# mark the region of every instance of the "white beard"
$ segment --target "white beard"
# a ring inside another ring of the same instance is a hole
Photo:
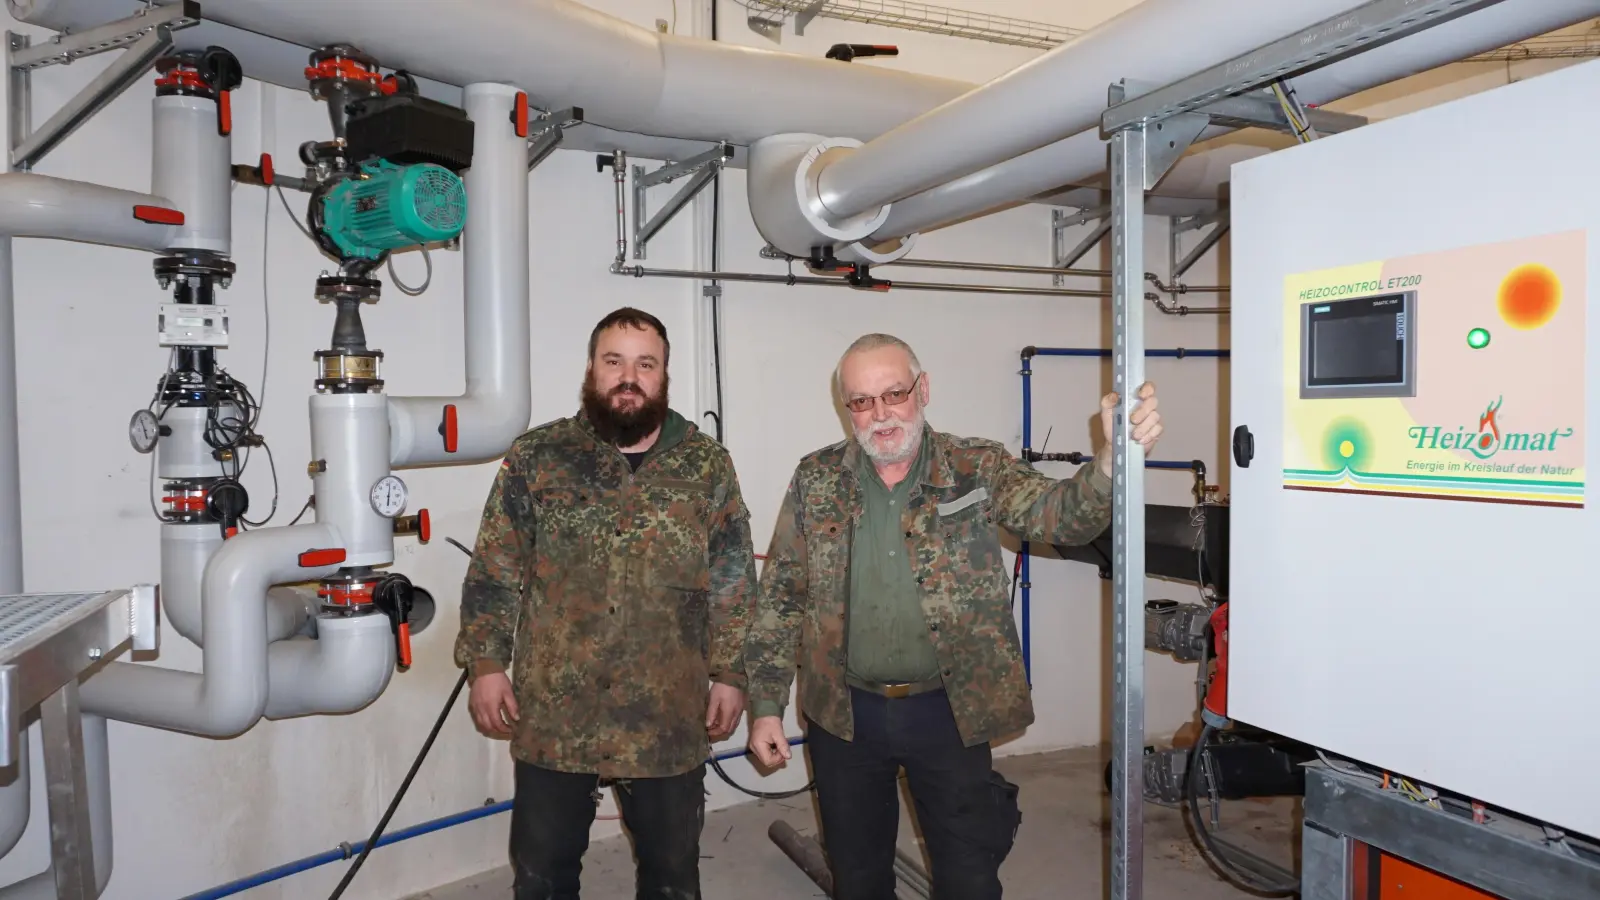
[[[909,420],[898,417],[872,423],[865,429],[856,429],[855,434],[857,441],[870,458],[876,463],[886,465],[901,463],[913,458],[920,447],[925,421],[924,413],[919,409],[914,417]],[[876,439],[873,432],[897,427],[901,429],[901,437],[892,445],[885,448]]]

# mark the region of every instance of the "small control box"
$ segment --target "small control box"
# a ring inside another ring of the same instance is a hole
[[[164,347],[191,347],[196,346],[227,347],[229,342],[228,332],[229,322],[228,310],[225,306],[211,305],[161,304],[159,315],[160,345]]]

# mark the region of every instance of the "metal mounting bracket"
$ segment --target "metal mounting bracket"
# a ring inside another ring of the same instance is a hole
[[[1128,102],[1115,101],[1102,116],[1102,129],[1109,134],[1139,123],[1152,123],[1212,105],[1218,99],[1244,94],[1277,81],[1380,46],[1494,4],[1501,0],[1373,0],[1363,5],[1323,21],[1314,26],[1179,81],[1149,92],[1128,92]]]
[[[783,19],[776,19],[764,17],[759,15],[752,14],[747,17],[747,26],[754,32],[776,43],[781,43],[783,24]]]
[[[28,170],[141,77],[173,46],[172,32],[200,23],[199,4],[189,0],[178,5],[141,8],[134,16],[76,34],[57,35],[48,42],[33,46],[28,36],[7,32],[7,69],[10,79],[10,136],[9,159],[12,169]],[[35,69],[61,64],[123,47],[127,51],[36,130],[31,129],[31,75]]]
[[[1257,127],[1296,135],[1299,130],[1287,120],[1281,106],[1269,88],[1259,91],[1219,100],[1197,110],[1208,114],[1214,124],[1232,127]],[[1335,134],[1353,130],[1368,123],[1368,117],[1319,109],[1307,109],[1295,99],[1293,105],[1297,112],[1305,117],[1313,133],[1321,135]]]
[[[733,145],[722,142],[712,149],[680,162],[669,163],[652,172],[646,172],[642,166],[632,166],[633,194],[633,259],[646,259],[647,242],[656,234],[702,190],[707,186],[734,154]],[[685,176],[692,176],[690,181],[667,201],[653,216],[645,218],[647,190],[651,187],[669,183]]]
[[[538,122],[530,126],[528,142],[528,161],[527,168],[530,172],[552,154],[563,142],[566,129],[582,124],[585,120],[583,108],[573,107],[543,114]]]
[[[1213,212],[1187,217],[1172,217],[1170,221],[1169,268],[1168,280],[1175,282],[1218,243],[1230,228],[1228,208],[1222,208]],[[1181,236],[1187,232],[1202,229],[1210,226],[1215,226],[1201,238],[1197,244],[1186,253],[1182,253]]]
[[[1064,269],[1072,268],[1109,233],[1111,224],[1109,207],[1100,207],[1070,215],[1064,210],[1054,210],[1052,217],[1052,267]],[[1095,223],[1095,227],[1074,246],[1068,250],[1065,241],[1065,234],[1068,229],[1089,222]],[[1064,275],[1052,275],[1052,282],[1055,287],[1064,287],[1065,279]]]
[[[1154,124],[1147,134],[1145,145],[1145,176],[1143,190],[1152,190],[1207,127],[1211,124],[1209,116],[1202,113],[1180,113]]]
[[[828,0],[814,0],[810,4],[797,12],[795,23],[795,35],[804,37],[805,29],[822,11]]]

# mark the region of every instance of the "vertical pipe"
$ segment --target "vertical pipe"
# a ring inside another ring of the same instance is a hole
[[[436,464],[461,465],[497,460],[527,427],[531,416],[531,332],[529,306],[529,195],[526,140],[516,135],[510,118],[519,90],[509,84],[477,83],[465,86],[462,101],[475,128],[472,166],[464,175],[468,201],[464,246],[465,392],[457,397],[434,396],[390,397],[391,463],[395,469]],[[447,407],[453,407],[458,439],[453,452],[444,440]]]
[[[218,101],[193,94],[169,94],[152,100],[152,194],[168,198],[184,215],[184,222],[174,235],[171,249],[206,251],[226,256],[231,253],[231,194],[233,187],[231,172],[231,140],[218,128]]]
[[[1113,243],[1114,390],[1120,397],[1114,418],[1113,546],[1114,612],[1113,635],[1114,688],[1112,738],[1113,783],[1112,818],[1111,900],[1140,900],[1143,896],[1143,767],[1144,721],[1143,618],[1145,565],[1143,447],[1132,439],[1131,413],[1137,401],[1135,393],[1144,382],[1145,352],[1143,283],[1144,221],[1143,209],[1147,167],[1145,126],[1141,124],[1114,133],[1111,160]]]
[[[23,575],[18,407],[18,389],[16,359],[17,344],[15,331],[12,238],[0,236],[0,594],[22,593]]]
[[[390,472],[390,440],[389,397],[379,393],[315,393],[309,399],[312,458],[321,468],[313,477],[315,520],[332,526],[346,552],[344,566],[381,566],[394,562],[394,522],[378,513],[371,503],[371,491],[376,483]]]
[[[1022,612],[1021,616],[1023,660],[1027,682],[1031,688],[1031,631],[1029,542],[1023,541],[1020,546],[1021,562],[1019,576],[1021,583]],[[1031,353],[1025,351],[1022,357],[1022,451],[1024,460],[1028,459],[1031,449]]]

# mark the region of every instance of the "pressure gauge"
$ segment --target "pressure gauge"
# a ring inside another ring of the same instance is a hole
[[[129,427],[129,436],[130,442],[135,450],[140,453],[150,453],[154,448],[160,434],[160,426],[157,418],[154,413],[147,409],[140,409],[134,413],[130,420]]]
[[[400,478],[391,474],[378,479],[371,488],[370,501],[373,508],[378,514],[391,519],[397,517],[404,511],[407,501],[407,488]]]

